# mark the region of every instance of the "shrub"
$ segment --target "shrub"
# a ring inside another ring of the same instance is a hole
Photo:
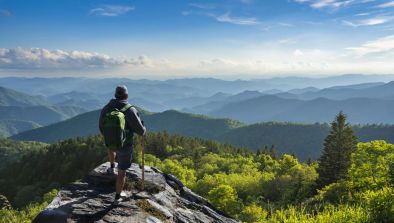
[[[385,187],[380,190],[376,191],[368,191],[364,193],[362,197],[367,203],[367,207],[368,211],[370,214],[370,221],[373,222],[378,222],[385,223],[394,222],[394,192],[393,188],[389,187]]]
[[[268,213],[267,211],[263,209],[255,203],[253,203],[249,205],[244,207],[240,215],[239,219],[243,221],[243,222],[252,223],[264,223],[268,215]]]

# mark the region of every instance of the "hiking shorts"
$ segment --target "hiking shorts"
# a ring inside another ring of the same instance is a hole
[[[125,170],[131,167],[132,159],[132,157],[133,149],[131,145],[130,146],[126,146],[122,149],[117,151],[116,154],[118,165],[118,169],[123,170]]]

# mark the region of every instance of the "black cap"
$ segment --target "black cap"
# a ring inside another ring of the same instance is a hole
[[[128,95],[128,91],[126,86],[124,85],[120,85],[116,87],[115,94],[115,98],[122,98],[127,95]]]

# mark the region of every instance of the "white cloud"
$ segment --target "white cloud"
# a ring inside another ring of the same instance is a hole
[[[293,56],[298,57],[300,57],[304,55],[303,51],[299,49],[297,49],[293,52]]]
[[[371,14],[372,13],[367,12],[369,13],[359,13],[354,16],[367,16]]]
[[[391,2],[387,2],[376,6],[378,8],[387,8],[394,7],[394,1],[389,1]]]
[[[222,22],[234,24],[239,25],[255,25],[259,24],[259,21],[254,17],[234,17],[229,14],[231,13],[225,13],[225,14],[218,16],[214,16],[217,21]]]
[[[130,11],[135,9],[135,7],[133,6],[112,5],[111,5],[104,5],[101,7],[99,7],[91,9],[89,12],[90,15],[107,16],[112,17],[121,15],[126,13]]]
[[[72,51],[68,52],[60,50],[51,50],[40,48],[18,48],[10,49],[0,48],[0,69],[39,69],[43,70],[48,69],[74,70],[83,69],[90,69],[111,68],[125,66],[149,66],[153,63],[147,56],[140,56],[135,59],[125,58],[116,58],[103,54],[80,51]]]
[[[377,0],[292,0],[295,2],[302,4],[307,4],[311,7],[317,9],[322,9],[326,8],[331,9],[338,9],[349,6],[359,4],[364,4],[374,2]]]
[[[318,49],[299,48],[280,51],[272,51],[266,47],[255,49],[251,52],[247,51],[239,54],[228,54],[224,57],[219,54],[209,57],[197,57],[184,54],[176,56],[168,54],[165,58],[159,58],[151,59],[145,56],[140,56],[135,58],[123,57],[114,57],[103,54],[79,51],[50,50],[39,48],[26,49],[22,48],[8,49],[0,48],[0,76],[7,76],[13,75],[28,76],[93,76],[97,77],[122,76],[137,78],[157,78],[213,75],[218,76],[247,75],[253,76],[266,75],[296,75],[301,73],[307,75],[324,74],[328,75],[346,73],[389,73],[393,71],[394,67],[392,60],[394,53],[394,35],[377,40],[369,42],[358,47],[348,48],[349,55],[342,55],[336,51],[329,51]],[[364,55],[377,52],[387,52],[373,57],[354,57],[354,55]]]
[[[348,50],[352,51],[355,55],[359,57],[364,56],[371,54],[382,53],[394,52],[394,35],[390,35],[392,36],[387,36],[379,39],[367,42],[358,47],[353,47],[345,48]],[[393,64],[394,64],[394,63],[390,62]]]
[[[355,2],[355,0],[294,0],[295,2],[302,3],[306,3],[310,5],[310,7],[318,9],[323,8],[331,8],[335,9],[343,7]]]
[[[391,21],[394,17],[390,16],[378,16],[370,18],[361,20],[354,21],[351,21],[343,20],[343,24],[349,26],[355,27],[366,26],[370,26],[383,24]]]

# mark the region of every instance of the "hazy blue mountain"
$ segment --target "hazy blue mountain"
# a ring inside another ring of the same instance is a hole
[[[75,91],[70,92],[52,95],[47,98],[52,104],[60,106],[68,106],[79,107],[83,108],[87,110],[94,110],[99,108],[103,106],[106,102],[106,97],[101,95],[92,93]]]
[[[313,87],[307,87],[305,88],[298,88],[287,91],[287,93],[294,94],[301,94],[309,92],[316,92],[320,90],[320,89]]]
[[[271,95],[272,96],[264,96],[243,101],[226,104],[220,108],[212,111],[208,114],[218,117],[224,117],[239,120],[248,123],[255,123],[269,121],[285,121],[305,123],[324,122],[330,122],[332,118],[340,111],[342,111],[349,116],[350,123],[360,123],[364,124],[369,123],[386,123],[390,124],[394,123],[394,100],[371,99],[365,98],[355,98],[344,100],[332,100],[323,98],[319,98],[309,101],[283,98]]]
[[[28,78],[14,77],[0,78],[0,86],[5,86],[29,94],[47,96],[75,91],[86,92],[98,94],[104,94],[108,93],[112,94],[114,86],[121,84],[128,86],[131,94],[135,97],[140,97],[142,92],[153,91],[156,97],[158,96],[157,92],[167,94],[176,93],[177,96],[201,96],[206,97],[219,92],[234,94],[247,90],[266,91],[272,89],[276,89],[282,91],[288,91],[297,88],[306,88],[312,86],[318,88],[328,88],[333,86],[346,85],[351,85],[375,82],[388,82],[394,80],[394,77],[387,75],[346,75],[316,78],[304,77],[281,77],[260,79],[242,80],[223,80],[212,78],[189,78],[173,79],[164,81],[154,80],[135,80],[124,78],[106,78],[102,79],[84,78],[70,78],[66,77],[60,78]],[[147,98],[151,101],[152,98]]]
[[[175,84],[181,86],[187,86],[196,88],[207,91],[214,89],[219,91],[233,94],[247,90],[252,90],[263,91],[273,89],[284,91],[286,91],[297,88],[304,88],[312,86],[318,88],[327,88],[332,86],[345,85],[361,84],[361,83],[381,81],[385,82],[392,81],[394,78],[389,75],[370,75],[348,74],[345,75],[315,78],[307,77],[280,77],[260,79],[240,80],[229,81],[210,78],[198,78],[180,79],[166,80],[167,83]]]
[[[40,125],[45,125],[61,121],[77,115],[86,112],[87,110],[78,107],[56,106],[32,106],[28,107],[10,106],[0,106],[0,120],[13,120],[30,121],[36,123]]]
[[[135,80],[124,78],[106,78],[102,79],[84,78],[31,78],[9,77],[7,78],[0,78],[0,86],[6,86],[15,90],[30,94],[48,96],[67,93],[75,91],[81,92],[92,93],[106,96],[113,97],[114,90],[115,86],[122,84],[128,86],[130,97],[143,97],[148,99],[155,98],[167,101],[169,96],[173,96],[179,98],[188,96],[199,95],[199,94],[209,96],[211,94],[186,86],[171,85],[162,81],[140,80]]]
[[[272,89],[268,90],[262,91],[263,94],[268,94],[269,95],[282,93],[283,91],[276,89]]]
[[[162,103],[165,104],[167,108],[176,109],[180,109],[194,107],[203,104],[212,102],[217,101],[225,100],[227,98],[231,96],[231,94],[221,93],[223,92],[218,92],[211,96],[205,97],[201,97],[195,96],[178,99],[166,101]]]
[[[332,89],[362,89],[374,87],[383,85],[386,83],[384,82],[372,82],[370,83],[365,83],[350,85],[342,85],[330,87]]]
[[[394,110],[394,100],[386,100],[362,98],[354,98],[343,100],[331,100],[323,98],[320,98],[309,101],[303,101],[303,103],[294,108],[285,110],[270,120],[287,121],[304,123],[323,122],[330,122],[332,117],[333,117],[340,111],[342,111],[349,116],[348,121],[354,124],[375,124],[373,123],[394,124],[394,118],[393,114]]]
[[[394,81],[385,84],[379,83],[369,83],[356,85],[346,86],[337,86],[320,90],[315,92],[308,92],[298,95],[298,98],[306,100],[309,100],[322,97],[336,100],[354,98],[367,98],[390,99],[394,99]]]
[[[71,78],[67,77],[57,78],[40,78],[36,77],[32,78],[22,77],[7,77],[3,78],[0,78],[0,86],[6,86],[15,90],[29,94],[38,95],[50,95],[68,92],[74,90],[79,89],[77,85],[85,79],[83,78]]]
[[[291,109],[298,106],[304,102],[298,100],[281,98],[277,96],[273,95],[266,95],[245,100],[228,103],[225,104],[219,108],[211,111],[207,114],[219,117],[225,117],[234,119],[244,121],[248,123],[253,123],[274,120],[271,118],[277,116],[284,111]]]
[[[150,101],[144,98],[135,98],[135,97],[129,99],[129,102],[134,105],[137,105],[142,108],[146,110],[152,111],[155,112],[163,111],[169,108],[161,103],[158,103]],[[105,102],[108,103],[108,101]]]
[[[286,91],[297,88],[304,88],[312,86],[320,89],[324,88],[328,88],[333,86],[346,85],[353,85],[366,83],[377,82],[386,82],[393,81],[394,77],[391,75],[372,75],[350,74],[335,76],[323,77],[315,77],[311,78],[305,77],[279,77],[268,79],[268,83],[272,86],[277,86],[272,88],[274,88]]]
[[[216,100],[203,104],[189,108],[185,108],[184,111],[195,113],[203,114],[207,114],[214,110],[218,109],[227,104],[241,101],[259,97],[264,95],[264,94],[258,91],[243,91],[243,92],[233,95],[224,97],[222,100]]]
[[[3,137],[8,137],[18,133],[36,128],[41,127],[39,124],[31,121],[17,120],[0,120],[0,138]]]
[[[43,97],[35,96],[31,96],[11,89],[3,87],[0,86],[0,106],[24,106],[45,105],[49,105],[49,101],[48,103]]]

